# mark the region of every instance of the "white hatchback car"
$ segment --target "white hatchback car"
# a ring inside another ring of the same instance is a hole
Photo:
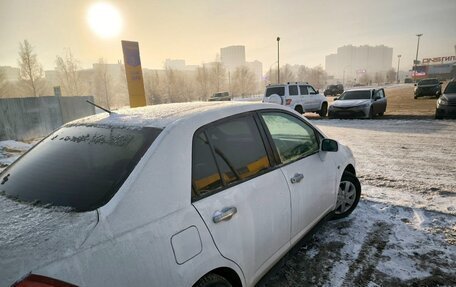
[[[211,102],[201,103],[170,104],[123,110],[107,115],[100,114],[67,124],[47,137],[0,174],[0,229],[0,286],[111,286],[253,286],[298,240],[323,219],[345,217],[351,213],[359,201],[361,188],[356,176],[353,156],[348,148],[331,140],[299,114],[277,105]]]

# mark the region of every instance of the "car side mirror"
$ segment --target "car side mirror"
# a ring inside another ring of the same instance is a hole
[[[330,139],[323,139],[321,145],[321,151],[332,152],[337,152],[338,150],[338,145],[337,141]]]
[[[316,90],[316,94],[319,94],[319,90]]]

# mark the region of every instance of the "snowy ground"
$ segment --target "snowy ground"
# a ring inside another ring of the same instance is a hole
[[[456,121],[413,120],[316,120],[313,122],[330,137],[350,146],[356,158],[358,174],[363,188],[362,199],[357,209],[347,219],[325,223],[308,242],[291,253],[261,282],[262,286],[456,286]],[[0,171],[16,159],[19,154],[28,149],[31,145],[12,141],[0,142]]]
[[[456,286],[456,121],[412,120],[317,120],[313,122],[330,137],[350,146],[357,161],[357,168],[363,190],[362,199],[357,209],[346,219],[327,223],[303,246],[290,253],[286,259],[262,281],[261,286]]]
[[[32,144],[22,143],[24,142],[19,142],[11,140],[6,140],[8,141],[0,141],[0,172],[13,162],[23,153],[32,147]]]

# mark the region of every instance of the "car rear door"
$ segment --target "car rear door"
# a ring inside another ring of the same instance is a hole
[[[310,107],[311,111],[315,111],[320,109],[320,98],[317,92],[316,91],[312,86],[308,85],[307,87],[310,99]]]
[[[282,164],[281,168],[290,189],[291,195],[292,220],[291,221],[291,241],[292,245],[296,241],[333,208],[335,203],[337,194],[336,185],[336,169],[332,155],[325,152],[320,152],[320,135],[308,124],[302,119],[292,114],[280,111],[274,111],[272,112],[262,112],[261,117],[267,127],[268,135],[273,143],[278,159]]]
[[[248,285],[252,284],[262,276],[269,265],[282,255],[289,247],[291,215],[290,206],[290,194],[287,183],[280,169],[273,169],[270,146],[265,144],[266,140],[265,132],[260,128],[259,119],[253,114],[249,113],[212,124],[197,131],[193,141],[192,196],[193,204],[205,222],[212,236],[217,247],[222,255],[238,264],[244,273]]]
[[[302,102],[304,107],[304,111],[308,111],[312,110],[312,102],[311,95],[309,95],[308,89],[306,85],[299,85],[300,93]]]

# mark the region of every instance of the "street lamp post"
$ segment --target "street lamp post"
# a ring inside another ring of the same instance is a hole
[[[417,70],[416,70],[418,59],[418,53],[419,49],[420,37],[424,34],[416,34],[417,38],[418,36],[417,44],[416,57],[414,63],[414,79],[416,82],[416,74]]]
[[[399,55],[401,54],[397,55],[398,59],[397,74],[397,83],[399,83],[399,73],[400,61],[401,55]]]
[[[279,60],[280,55],[279,50],[280,52],[279,48],[279,45],[280,37],[277,37],[277,62],[278,68],[277,83],[280,84],[280,58]]]

